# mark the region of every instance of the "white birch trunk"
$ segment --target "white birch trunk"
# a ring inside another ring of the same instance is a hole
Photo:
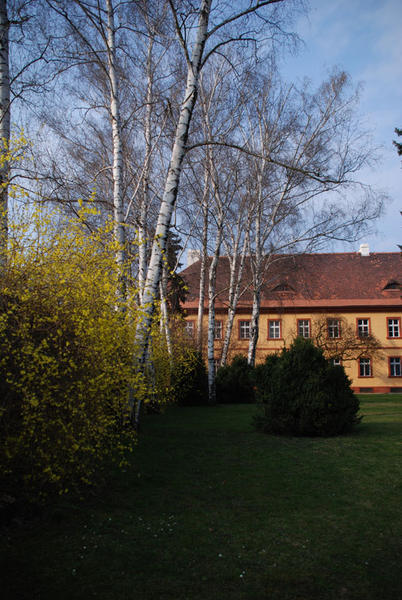
[[[167,280],[168,282],[167,266],[163,265],[162,278],[160,284],[161,309],[161,313],[163,326],[170,363],[172,363],[172,344],[171,337],[167,304]]]
[[[194,44],[191,62],[188,66],[186,86],[175,135],[171,158],[160,208],[157,223],[147,275],[142,302],[143,317],[137,330],[137,341],[139,345],[139,364],[145,364],[150,332],[150,327],[155,308],[155,301],[161,275],[162,258],[165,251],[169,228],[178,190],[183,160],[185,155],[187,138],[197,94],[199,74],[201,68],[203,52],[207,34],[208,21],[211,5],[211,0],[203,0],[201,5],[196,37]]]
[[[207,246],[208,240],[208,206],[209,184],[209,180],[208,169],[205,169],[204,184],[204,188],[202,201],[203,223],[203,228],[202,247],[200,261],[200,274],[199,297],[197,319],[197,348],[199,353],[202,354],[203,346],[203,323],[205,294],[205,285],[208,257],[208,250]]]
[[[229,348],[233,329],[234,319],[240,294],[241,284],[244,267],[246,252],[248,244],[248,231],[244,240],[240,257],[240,261],[238,269],[236,274],[237,261],[233,261],[233,267],[231,264],[231,272],[229,296],[229,305],[225,330],[224,342],[223,343],[220,366],[225,366],[227,361]]]
[[[9,149],[10,135],[10,89],[9,66],[9,23],[7,9],[7,0],[0,0],[0,153],[7,153]],[[6,257],[8,226],[8,194],[9,164],[5,160],[0,169],[0,268],[4,267],[6,262]]]
[[[114,11],[112,0],[106,0],[107,18],[107,39],[108,71],[110,83],[110,111],[112,128],[113,144],[113,195],[114,217],[114,234],[117,245],[116,256],[116,260],[119,270],[119,298],[123,303],[126,298],[126,240],[124,218],[122,192],[122,164],[123,166],[121,131],[121,120],[118,81],[116,70],[116,55],[115,38]]]
[[[139,368],[143,371],[147,358],[151,324],[155,309],[155,303],[161,275],[162,261],[166,248],[167,239],[173,211],[177,196],[183,160],[185,155],[187,138],[196,100],[203,53],[208,31],[208,23],[212,0],[202,0],[196,36],[191,61],[188,65],[187,77],[185,91],[175,135],[169,167],[157,222],[142,300],[142,317],[137,327],[136,340],[139,355],[135,357],[139,364]],[[134,425],[138,429],[141,411],[141,399],[136,400],[134,414]]]
[[[261,245],[261,230],[262,208],[261,187],[262,189],[262,174],[260,171],[258,179],[258,189],[259,201],[256,212],[255,221],[255,252],[253,270],[253,305],[251,319],[250,336],[248,352],[248,363],[253,367],[255,363],[256,349],[258,341],[259,333],[260,300],[262,283],[261,276],[263,253]],[[253,264],[253,258],[250,254],[250,263]]]
[[[253,303],[251,319],[251,330],[249,343],[248,356],[248,361],[249,365],[254,366],[255,364],[256,352],[257,342],[258,344],[259,330],[260,306],[261,288],[259,284],[254,288],[253,295]]]
[[[214,254],[209,268],[208,305],[208,398],[209,404],[216,404],[215,372],[214,352],[215,330],[215,309],[216,287],[216,275],[222,241],[223,227],[223,216],[220,212],[217,228],[217,233]]]
[[[145,286],[147,267],[147,253],[148,247],[147,230],[147,226],[149,199],[149,183],[151,163],[152,142],[151,135],[151,125],[152,103],[153,85],[152,62],[153,40],[152,35],[149,41],[147,57],[147,82],[146,105],[144,131],[145,143],[145,156],[144,161],[142,197],[141,199],[138,231],[139,253],[139,265],[138,278],[140,301],[141,303]]]

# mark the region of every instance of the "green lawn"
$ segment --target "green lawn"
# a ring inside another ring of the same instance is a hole
[[[135,456],[135,466],[122,475],[115,474],[95,499],[58,506],[51,515],[10,529],[1,547],[1,596],[5,599],[44,600],[98,598],[108,600],[233,600],[392,600],[402,599],[402,396],[384,396],[362,396],[363,421],[353,435],[330,439],[273,437],[255,432],[250,425],[255,406],[221,406],[214,408],[172,408],[163,415],[147,417]]]

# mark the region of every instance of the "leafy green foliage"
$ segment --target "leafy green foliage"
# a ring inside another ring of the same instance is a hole
[[[341,434],[349,430],[361,420],[357,416],[359,409],[359,402],[350,387],[350,381],[341,366],[334,367],[324,358],[322,350],[318,348],[309,340],[297,338],[289,349],[284,349],[281,354],[267,357],[266,362],[256,368],[257,399],[262,403],[263,413],[255,418],[256,427],[268,433],[305,436],[331,436]]]
[[[236,355],[230,364],[219,368],[216,377],[216,394],[218,403],[253,403],[255,400],[254,388],[253,369],[248,363],[246,357],[242,355]]]
[[[169,229],[167,244],[166,258],[168,269],[168,290],[167,300],[171,313],[182,313],[182,304],[185,302],[187,294],[187,290],[185,282],[182,277],[177,271],[182,267],[182,263],[178,263],[178,256],[183,247],[182,246],[181,238]]]

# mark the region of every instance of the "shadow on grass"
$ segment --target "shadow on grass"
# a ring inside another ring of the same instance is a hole
[[[132,467],[123,473],[111,472],[107,486],[80,504],[65,501],[50,512],[48,518],[14,530],[2,544],[2,597],[6,600],[52,600],[100,598],[110,600],[337,600],[398,600],[402,597],[401,560],[402,552],[402,508],[400,500],[402,489],[402,409],[389,411],[384,406],[362,402],[362,412],[366,417],[353,434],[334,438],[283,438],[254,432],[250,422],[256,406],[232,406],[183,409],[171,408],[164,415],[147,417]]]

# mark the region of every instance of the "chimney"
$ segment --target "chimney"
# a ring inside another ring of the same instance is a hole
[[[365,243],[364,243],[362,244],[361,244],[359,249],[358,252],[361,256],[368,256],[370,255],[369,244]]]
[[[201,255],[200,250],[192,249],[188,249],[187,254],[187,267],[191,266],[193,264],[199,260],[200,260]]]

